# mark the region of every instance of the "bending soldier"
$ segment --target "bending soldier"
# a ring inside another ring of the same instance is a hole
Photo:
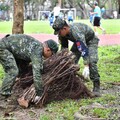
[[[100,96],[100,76],[98,72],[97,64],[98,60],[98,44],[99,40],[95,35],[94,31],[88,26],[84,24],[80,23],[75,23],[68,25],[66,21],[59,18],[57,18],[54,22],[52,27],[55,31],[54,30],[54,34],[58,34],[58,37],[61,45],[61,49],[70,47],[68,45],[69,40],[73,42],[73,46],[72,46],[71,50],[76,56],[76,62],[77,64],[81,56],[83,57],[85,68],[84,66],[83,74],[85,78],[89,78],[89,72],[90,74],[90,78],[93,82],[93,91],[96,96]]]
[[[12,86],[14,85],[16,77],[17,77],[19,73],[19,70],[16,59],[17,60],[22,60],[26,62],[31,62],[32,64],[32,68],[34,83],[35,88],[37,97],[38,96],[41,96],[43,89],[42,83],[41,72],[43,68],[43,57],[47,58],[58,51],[58,47],[56,42],[52,40],[51,39],[46,41],[43,43],[42,43],[30,36],[22,34],[15,34],[13,35],[7,36],[3,38],[2,39],[0,42],[0,63],[1,63],[3,67],[5,72],[5,76],[3,81],[1,91],[1,95],[7,96],[11,95]]]

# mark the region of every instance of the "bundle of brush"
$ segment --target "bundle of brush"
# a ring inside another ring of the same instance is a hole
[[[64,49],[46,60],[44,63],[44,70],[42,76],[43,81],[44,85],[44,91],[41,97],[37,102],[37,106],[41,107],[47,103],[54,100],[62,100],[67,98],[76,99],[82,98],[85,97],[92,97],[92,94],[87,88],[84,84],[83,81],[84,78],[76,73],[80,70],[80,69],[79,65],[75,64],[75,57],[68,49]],[[20,105],[28,107],[29,103],[33,102],[34,104],[35,96],[36,96],[35,91],[34,85],[33,84],[29,87],[28,87],[23,91],[18,100],[19,103]],[[21,105],[24,104],[19,102],[22,98],[23,99],[26,101],[26,105]],[[24,78],[25,77],[21,78],[21,81],[23,81]],[[25,83],[25,81],[29,82],[27,81],[29,80],[25,80],[24,81],[24,85]],[[31,80],[29,76],[28,78]],[[22,82],[20,83],[22,84]],[[31,77],[32,79],[32,76]]]

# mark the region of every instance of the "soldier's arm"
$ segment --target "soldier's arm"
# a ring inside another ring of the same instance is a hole
[[[82,58],[83,56],[84,64],[87,65],[89,64],[89,54],[88,56],[89,52],[88,54],[88,48],[86,44],[85,35],[81,32],[77,32],[76,29],[73,33],[74,39],[75,37],[75,42],[78,49],[81,53]]]
[[[89,65],[89,58],[87,45],[86,47],[85,45],[82,41],[78,40],[76,40],[76,44],[79,51],[81,52],[81,56],[83,57],[84,63],[85,65]]]
[[[37,96],[41,96],[43,92],[43,88],[42,77],[41,73],[43,69],[43,61],[42,56],[39,52],[39,54],[34,53],[36,54],[32,55],[31,62],[32,60],[32,64],[33,76],[34,84]]]

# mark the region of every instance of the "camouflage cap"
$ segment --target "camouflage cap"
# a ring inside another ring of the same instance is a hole
[[[63,29],[64,23],[65,25],[65,20],[62,20],[62,19],[58,17],[58,19],[57,17],[53,24],[52,28],[55,30],[54,33],[55,35],[58,34],[59,31],[62,27]]]
[[[58,51],[58,45],[54,40],[50,39],[46,41],[45,41],[50,49],[51,49],[52,52],[55,53]]]

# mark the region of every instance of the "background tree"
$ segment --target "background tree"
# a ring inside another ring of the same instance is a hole
[[[13,23],[12,34],[21,34],[19,33],[23,34],[24,32],[23,28],[24,24],[24,8],[23,10],[24,6],[24,0],[14,0],[13,5],[14,3],[14,8],[13,12],[14,10],[13,17]]]
[[[118,16],[120,19],[120,0],[118,0],[118,7],[119,5],[118,12]]]
[[[61,6],[62,0],[58,0],[58,2],[61,8]]]
[[[31,5],[33,1],[35,5],[34,6],[32,10],[31,9],[32,13],[32,17],[33,15],[34,14],[39,14],[40,11],[52,11],[56,4],[57,3],[61,4],[61,8],[76,8],[77,12],[77,16],[78,16],[83,19],[87,19],[89,16],[90,7],[93,7],[89,4],[92,2],[93,3],[95,1],[97,1],[100,8],[104,6],[106,10],[107,15],[105,16],[108,18],[112,18],[113,11],[116,11],[114,10],[118,11],[118,7],[119,3],[117,2],[120,0],[26,0],[24,1],[29,1]],[[49,1],[51,5],[49,7],[48,4],[46,8],[45,6],[45,2],[49,3],[47,2]],[[27,9],[30,7],[26,7]],[[64,13],[67,11],[63,11]],[[39,15],[35,15],[37,16]],[[38,19],[39,21],[39,18]]]
[[[17,20],[20,21],[20,19],[25,20],[41,20],[41,16],[47,11],[48,11],[47,14],[48,16],[50,11],[51,12],[57,3],[59,3],[62,9],[63,8],[68,8],[66,9],[72,8],[76,8],[76,12],[77,18],[86,19],[90,18],[89,17],[89,11],[93,10],[92,9],[92,4],[95,1],[97,1],[100,8],[104,7],[106,9],[105,18],[109,18],[112,19],[113,17],[113,12],[116,11],[118,12],[118,18],[120,18],[120,0],[15,0],[13,1],[7,0],[0,0],[0,5],[2,16],[0,16],[0,19],[3,20],[11,20],[10,13],[14,13],[14,20],[17,23]],[[18,27],[19,26],[23,25],[22,21],[20,24],[18,21],[18,24],[15,24],[12,26],[17,26],[17,30],[19,28],[20,30],[20,27]],[[13,29],[13,33],[23,33],[23,31],[22,30],[18,31],[14,31]],[[69,11],[65,10],[63,12],[64,14],[68,14],[66,13]],[[20,12],[22,11],[24,7],[24,13]],[[19,11],[19,15],[18,16],[16,15]],[[24,18],[19,16],[23,16],[23,14],[24,14]],[[16,1],[16,2],[18,5],[15,4],[15,2]],[[14,6],[14,11],[13,9]],[[14,2],[14,5],[13,3]],[[27,19],[28,18],[30,19]]]

